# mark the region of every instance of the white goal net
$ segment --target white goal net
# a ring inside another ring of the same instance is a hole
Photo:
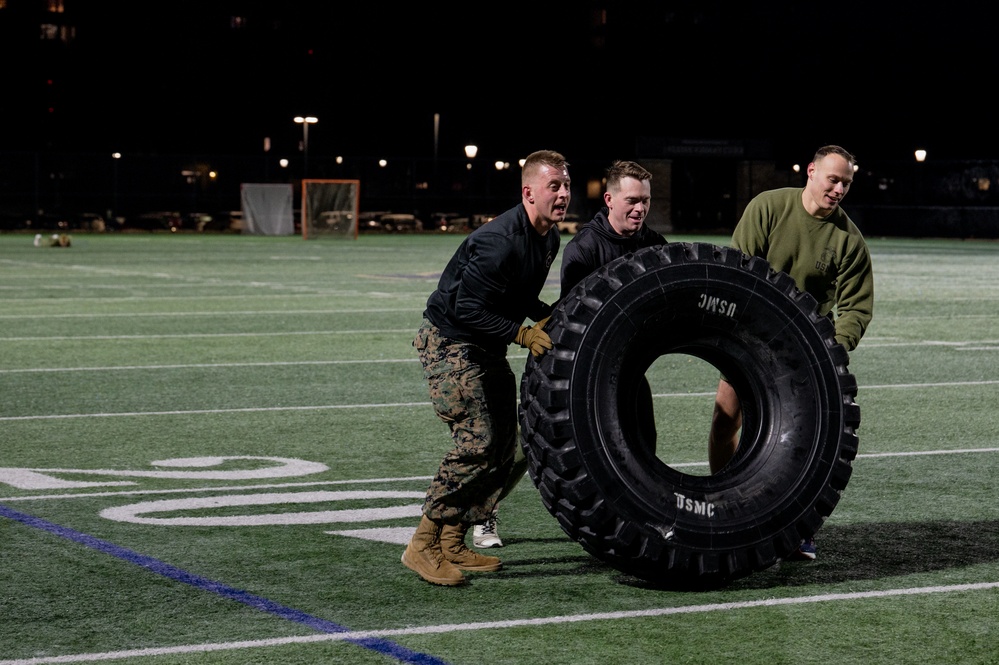
[[[356,239],[358,234],[359,200],[360,180],[302,179],[302,193],[301,226],[303,239],[314,239],[327,237]]]

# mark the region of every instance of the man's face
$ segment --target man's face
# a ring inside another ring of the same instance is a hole
[[[651,185],[649,180],[640,180],[630,177],[624,177],[614,190],[609,189],[604,196],[605,204],[608,208],[608,218],[612,226],[618,234],[627,237],[634,235],[641,227],[648,213],[651,202]]]
[[[571,196],[570,186],[571,182],[567,169],[559,170],[545,165],[540,168],[531,188],[531,194],[533,202],[540,217],[551,225],[564,220]]]
[[[848,192],[853,181],[854,175],[853,165],[840,155],[834,154],[824,155],[820,160],[809,165],[808,170],[808,181],[806,187],[806,196],[810,203],[817,209],[817,213],[809,210],[813,214],[817,214],[824,217],[833,212],[840,204]]]

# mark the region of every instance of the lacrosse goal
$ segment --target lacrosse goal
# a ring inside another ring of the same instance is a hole
[[[303,179],[302,186],[301,226],[303,239],[334,238],[347,238],[356,239],[358,234],[359,200],[360,180]]]

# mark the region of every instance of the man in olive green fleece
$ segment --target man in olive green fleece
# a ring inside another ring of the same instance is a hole
[[[861,232],[840,206],[853,181],[856,170],[856,158],[842,147],[829,145],[818,149],[807,169],[807,180],[804,188],[788,187],[763,192],[751,200],[733,233],[732,246],[750,255],[766,258],[775,270],[786,272],[794,279],[798,288],[818,300],[820,314],[834,316],[836,341],[851,352],[858,344],[873,317],[874,285],[871,256]],[[730,461],[737,449],[742,417],[740,402],[731,384],[723,378],[719,381],[709,437],[709,465],[712,473],[717,473]],[[800,557],[812,561],[816,555],[814,542],[810,539],[801,544]]]

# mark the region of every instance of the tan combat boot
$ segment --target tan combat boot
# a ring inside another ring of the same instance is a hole
[[[470,525],[464,524],[457,525],[444,525],[440,537],[443,554],[447,561],[460,570],[476,572],[493,572],[501,569],[502,564],[499,558],[490,556],[483,556],[465,546],[465,537]]]
[[[441,533],[442,525],[423,515],[420,523],[410,542],[402,555],[401,560],[404,565],[417,573],[425,580],[433,584],[448,586],[454,586],[461,585],[466,581],[460,570],[445,559],[441,547]]]

